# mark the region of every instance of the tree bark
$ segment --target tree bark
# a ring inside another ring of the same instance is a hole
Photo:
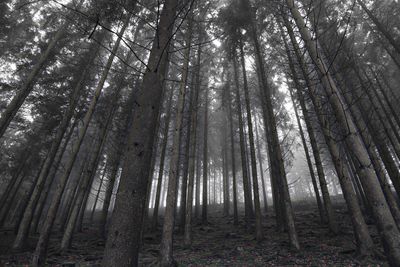
[[[144,214],[147,185],[149,175],[153,144],[156,133],[156,125],[160,111],[162,91],[165,72],[168,60],[167,50],[173,33],[173,25],[176,18],[175,14],[178,7],[177,0],[166,0],[160,15],[160,20],[158,26],[158,34],[154,39],[153,46],[151,50],[146,72],[143,79],[142,89],[138,95],[136,101],[139,105],[135,108],[133,119],[135,123],[131,126],[122,171],[113,214],[104,254],[102,266],[112,267],[113,266],[137,266],[140,241],[140,236]]]

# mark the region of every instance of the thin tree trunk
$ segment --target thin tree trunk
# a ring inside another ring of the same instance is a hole
[[[164,173],[165,157],[167,149],[168,139],[169,128],[171,119],[172,99],[174,88],[170,88],[170,95],[167,104],[167,108],[164,127],[163,136],[160,159],[158,177],[157,181],[157,185],[155,201],[155,205],[153,210],[152,223],[152,227],[154,231],[157,228],[158,222],[158,215],[161,203],[160,195],[161,195],[162,184]]]
[[[236,171],[235,146],[234,133],[233,117],[232,106],[231,96],[230,83],[230,76],[228,71],[228,76],[227,80],[228,82],[228,86],[227,91],[228,97],[227,102],[228,100],[229,118],[230,135],[231,153],[232,177],[233,199],[233,205],[234,221],[234,225],[237,226],[238,224],[238,213],[237,196],[237,192]]]
[[[396,41],[392,35],[388,30],[369,9],[368,9],[363,1],[364,0],[357,0],[358,3],[367,14],[368,16],[372,21],[375,25],[377,29],[388,41],[393,47],[398,54],[400,55],[400,46],[398,42],[396,42]]]
[[[351,184],[351,179],[349,175],[349,170],[346,169],[341,159],[342,157],[339,149],[331,135],[330,127],[327,119],[322,110],[322,105],[320,100],[315,97],[317,94],[316,90],[308,75],[305,65],[292,29],[286,18],[284,16],[285,23],[301,69],[304,78],[307,86],[310,91],[310,96],[312,101],[322,130],[338,176],[346,202],[350,211],[357,244],[358,252],[363,255],[367,255],[371,253],[373,248],[373,243],[366,224],[363,218],[361,210],[358,204],[357,198]],[[290,53],[288,53],[292,70],[295,71]],[[298,90],[299,97],[303,98],[302,94]],[[284,40],[286,44],[286,39],[284,39]]]
[[[250,221],[253,216],[253,212],[252,203],[249,185],[249,181],[248,174],[245,149],[244,134],[242,116],[242,109],[241,104],[239,86],[238,69],[236,59],[236,52],[234,51],[233,59],[234,73],[234,77],[236,93],[235,92],[236,100],[236,112],[239,122],[239,127],[240,149],[241,153],[242,173],[243,189],[244,193],[245,211],[245,216],[246,226],[249,227],[250,225]]]
[[[196,82],[193,88],[192,97],[192,111],[190,115],[191,125],[191,133],[190,138],[189,171],[189,175],[187,196],[185,220],[184,238],[184,242],[185,246],[190,246],[192,242],[192,227],[193,205],[193,199],[195,176],[195,164],[197,148],[197,132],[198,112],[199,104],[198,102],[200,90],[200,81],[201,59],[201,46],[199,43],[197,52],[196,75]],[[201,41],[201,33],[199,38]]]
[[[80,130],[77,140],[73,147],[69,162],[68,162],[64,172],[60,179],[54,194],[46,219],[35,250],[33,258],[31,263],[33,267],[43,265],[46,258],[48,242],[53,225],[64,189],[80,148],[96,106],[105,82],[112,64],[122,38],[124,32],[129,23],[130,16],[127,16],[120,31],[119,32],[118,37],[102,73],[89,107],[83,120],[83,126]]]
[[[207,199],[208,195],[207,190],[208,192],[208,106],[209,102],[208,97],[209,89],[207,86],[205,93],[205,104],[204,109],[205,107],[204,120],[204,128],[203,155],[203,182],[202,187],[203,185],[202,204],[202,223],[205,224],[207,223],[207,207],[208,203]]]
[[[263,163],[262,165],[261,147],[260,138],[259,139],[258,128],[256,124],[255,129],[256,134],[257,150],[257,154],[259,163],[260,173],[262,185],[262,189],[264,204],[264,210],[266,214],[268,211],[267,189],[267,188],[265,184],[264,175]]]
[[[45,194],[46,196],[48,190],[43,191],[47,180],[49,180],[49,185],[51,185],[54,179],[55,173],[50,178],[49,175],[50,171],[55,159],[57,152],[73,115],[81,93],[88,72],[97,54],[99,46],[97,43],[94,49],[88,55],[87,63],[83,66],[78,79],[71,96],[71,100],[68,108],[64,114],[53,140],[48,156],[39,175],[38,182],[31,196],[28,204],[26,208],[15,240],[12,248],[16,250],[22,249],[28,236],[33,216],[41,194]],[[39,209],[40,207],[42,204],[39,204]]]
[[[241,57],[242,72],[244,84],[243,88],[244,90],[247,118],[247,122],[249,139],[250,146],[251,166],[251,171],[253,183],[254,204],[255,214],[256,240],[260,242],[263,238],[261,216],[261,209],[260,205],[259,192],[257,172],[257,164],[255,148],[252,122],[250,104],[250,100],[249,91],[247,83],[247,76],[246,72],[244,54],[242,41],[241,40],[239,45]]]
[[[321,221],[322,223],[324,220],[324,212],[319,192],[318,186],[316,181],[316,177],[315,177],[313,164],[310,157],[306,140],[303,131],[301,124],[300,118],[298,113],[296,103],[295,104],[293,93],[291,89],[288,90],[290,90],[290,94],[292,101],[299,130],[303,145],[304,150],[306,157],[307,162],[309,169],[310,174],[313,187],[316,199]],[[297,77],[294,77],[294,80],[297,80],[296,85],[297,89],[298,93],[301,89],[297,86],[299,86]]]
[[[107,168],[107,164],[104,168],[103,173],[101,177],[98,189],[96,195],[92,210],[91,211],[90,220],[90,224],[93,224],[93,220],[96,209],[97,203],[98,202],[101,191],[103,184],[106,173]]]
[[[68,25],[65,21],[62,26],[57,31],[54,36],[48,44],[45,50],[41,55],[37,63],[33,67],[33,68],[24,82],[19,89],[17,93],[13,98],[3,113],[0,119],[0,138],[3,136],[8,127],[12,120],[15,116],[27,97],[31,92],[38,77],[45,67],[48,62],[50,58],[54,53],[55,48],[59,41],[65,36]]]
[[[184,58],[182,78],[181,80],[177,108],[177,112],[174,131],[172,150],[170,165],[168,187],[166,205],[160,250],[160,266],[174,266],[175,262],[173,258],[173,233],[175,220],[175,216],[177,192],[177,181],[179,174],[179,168],[180,146],[181,148],[185,105],[185,100],[187,92],[186,85],[187,85],[190,56],[190,45],[192,38],[192,19],[193,9],[192,11],[193,0],[190,6],[190,12],[188,16],[188,28],[186,34],[186,48],[184,54]],[[182,177],[183,180],[186,177]]]
[[[78,124],[79,120],[75,119],[66,137],[63,145],[58,153],[57,158],[53,164],[53,170],[47,175],[53,179],[45,179],[48,180],[43,192],[42,193],[38,201],[31,225],[31,232],[33,233],[37,233],[40,220],[42,218],[43,210],[47,200],[48,195],[53,184],[55,175],[57,172],[65,151],[68,145],[70,138],[71,138],[77,124]]]

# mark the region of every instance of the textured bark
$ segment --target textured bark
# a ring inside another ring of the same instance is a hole
[[[142,88],[138,94],[136,101],[138,104],[135,109],[132,121],[135,122],[130,129],[122,172],[115,202],[115,206],[105,249],[102,265],[107,267],[118,266],[137,266],[141,231],[145,205],[147,185],[149,175],[153,144],[156,133],[156,125],[160,111],[162,91],[165,72],[168,60],[167,50],[171,39],[173,26],[176,16],[177,4],[177,0],[166,0],[160,15],[160,20],[158,26],[158,35],[154,38],[153,46],[151,50],[146,72],[143,79]]]
[[[346,143],[349,148],[355,156],[357,160],[358,168],[361,182],[371,205],[372,211],[379,231],[381,235],[385,250],[388,256],[390,263],[394,266],[400,265],[400,235],[385,199],[384,195],[380,187],[379,182],[375,173],[370,159],[352,118],[342,99],[340,91],[337,89],[336,84],[329,72],[327,67],[319,55],[320,52],[316,41],[311,39],[311,34],[305,26],[304,19],[294,4],[293,0],[285,0],[297,25],[307,50],[315,65],[320,75],[321,81],[325,89],[328,98],[336,118],[343,129]]]
[[[261,209],[260,205],[259,192],[257,172],[257,162],[255,148],[252,119],[251,116],[250,100],[249,91],[247,83],[247,76],[246,72],[244,55],[243,46],[242,42],[240,42],[240,49],[242,70],[243,80],[244,84],[243,85],[245,99],[245,103],[247,118],[247,123],[249,139],[251,164],[251,172],[252,176],[254,200],[255,220],[255,225],[256,231],[255,233],[257,241],[261,241],[263,238],[261,216]]]

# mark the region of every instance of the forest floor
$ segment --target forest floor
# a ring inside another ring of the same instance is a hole
[[[198,224],[194,224],[194,241],[191,249],[183,247],[183,236],[177,227],[174,243],[174,256],[179,266],[387,266],[385,261],[377,259],[360,259],[356,257],[351,223],[344,204],[336,204],[335,208],[340,226],[340,233],[335,236],[330,234],[327,227],[320,224],[318,214],[315,206],[302,204],[294,204],[296,225],[302,249],[298,251],[294,251],[289,248],[288,237],[286,233],[282,233],[276,230],[274,217],[269,214],[263,216],[264,241],[258,243],[255,239],[253,234],[247,230],[242,219],[237,227],[233,225],[233,219],[223,216],[221,212],[211,211],[209,215],[209,224],[205,226]],[[78,233],[74,239],[72,248],[65,254],[60,254],[57,249],[60,239],[60,235],[54,234],[51,241],[47,262],[49,266],[99,266],[101,261],[105,242],[99,238],[94,227],[87,227],[83,233]],[[0,266],[27,266],[35,243],[35,237],[28,241],[26,252],[12,253],[10,248],[14,235],[9,231],[1,231],[0,236]],[[140,266],[156,266],[160,240],[160,233],[154,234],[145,234],[143,251],[140,256]],[[374,227],[370,225],[371,234],[375,242],[379,245],[379,238]]]

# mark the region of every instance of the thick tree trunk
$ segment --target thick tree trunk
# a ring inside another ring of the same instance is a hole
[[[139,93],[136,101],[139,105],[135,108],[135,112],[133,118],[134,123],[130,130],[121,177],[114,208],[113,216],[106,244],[102,265],[107,267],[118,266],[137,266],[140,241],[140,236],[144,214],[147,185],[149,175],[153,144],[156,133],[156,125],[160,111],[162,91],[165,72],[168,60],[167,50],[171,39],[173,25],[176,18],[175,14],[178,7],[177,0],[166,0],[160,15],[160,20],[158,26],[158,35],[154,38],[153,46],[151,50],[146,72],[143,79],[142,89]]]

